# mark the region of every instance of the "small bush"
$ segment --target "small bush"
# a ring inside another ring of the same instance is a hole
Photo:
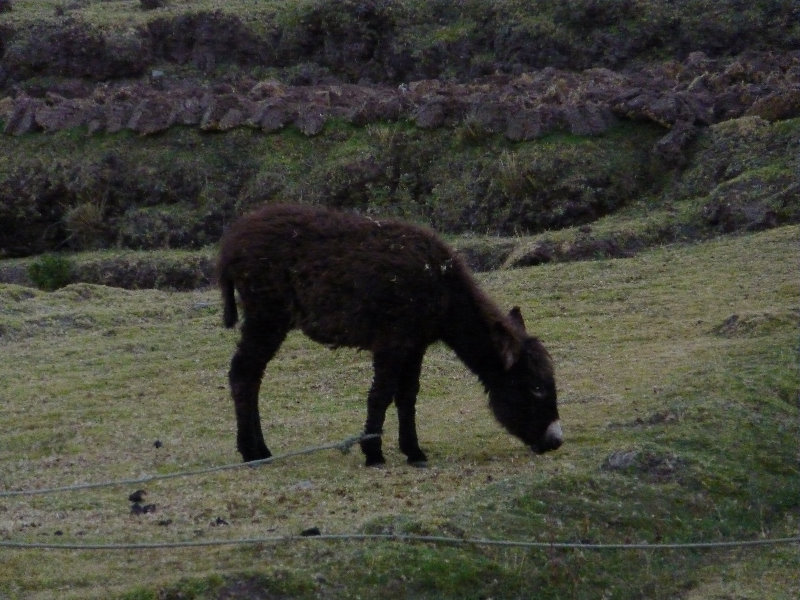
[[[64,217],[65,225],[70,234],[72,245],[80,249],[90,249],[102,247],[107,240],[108,235],[104,203],[92,202],[84,202],[68,210]]]
[[[28,269],[28,275],[36,286],[42,290],[51,291],[61,288],[71,283],[73,278],[74,264],[70,259],[61,256],[53,255],[44,255],[31,264]]]
[[[166,4],[165,0],[140,0],[140,5],[143,10],[148,10],[162,7]]]

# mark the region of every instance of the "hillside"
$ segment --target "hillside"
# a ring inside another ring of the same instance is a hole
[[[564,549],[465,543],[476,538],[523,543],[638,544],[756,542],[797,535],[800,496],[797,346],[800,278],[794,259],[800,227],[789,227],[645,251],[635,257],[503,270],[480,275],[480,284],[504,306],[520,303],[530,329],[543,339],[555,362],[565,444],[558,451],[537,457],[494,422],[479,383],[444,345],[432,347],[425,358],[418,409],[420,441],[429,458],[428,469],[408,467],[398,448],[395,410],[387,416],[385,469],[364,468],[361,452],[328,451],[288,458],[270,465],[89,489],[7,497],[2,493],[180,473],[238,462],[233,410],[226,387],[226,370],[238,335],[221,327],[221,307],[216,290],[172,292],[74,284],[51,293],[0,283],[0,337],[7,360],[0,361],[0,411],[6,423],[0,435],[0,597],[10,599],[225,600],[263,598],[597,599],[718,600],[754,598],[797,599],[798,544],[683,549]],[[260,402],[267,441],[276,455],[334,443],[359,433],[372,366],[369,354],[346,349],[331,351],[294,332],[269,366]],[[298,536],[313,527],[323,534],[438,536],[456,541],[447,544],[378,539],[325,540]],[[137,512],[127,497],[140,488],[146,492]]]
[[[650,245],[767,228],[800,220],[798,140],[800,136],[800,19],[796,2],[737,3],[696,0],[669,3],[641,1],[538,3],[506,2],[226,2],[168,0],[147,11],[139,0],[61,2],[12,0],[0,21],[0,257],[24,257],[57,250],[200,248],[214,243],[232,217],[264,201],[304,201],[420,221],[450,234],[525,236],[505,241],[469,242],[477,267],[630,255]]]
[[[0,599],[208,600],[381,598],[500,599],[797,600],[797,580],[800,494],[797,348],[800,298],[800,3],[796,0],[341,0],[0,0],[0,572]],[[361,453],[329,450],[361,430],[372,369],[369,353],[324,348],[293,331],[269,366],[261,391],[261,417],[276,463],[241,469],[227,375],[238,332],[223,328],[213,269],[217,240],[231,220],[263,202],[316,202],[381,218],[397,217],[435,227],[478,272],[475,279],[503,307],[521,306],[528,327],[553,355],[565,444],[555,452],[535,457],[493,420],[481,385],[443,344],[425,354],[418,407],[420,442],[430,461],[426,469],[408,467],[397,446],[397,414],[386,418],[386,468],[364,468]]]

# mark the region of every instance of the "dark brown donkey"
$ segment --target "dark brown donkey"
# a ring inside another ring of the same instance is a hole
[[[412,465],[427,460],[417,441],[415,410],[422,359],[428,346],[438,340],[445,342],[480,379],[487,390],[492,411],[502,425],[538,453],[558,448],[562,442],[551,359],[542,344],[527,333],[518,307],[505,314],[477,286],[468,269],[447,245],[426,229],[394,221],[384,221],[307,206],[267,206],[234,222],[221,242],[218,274],[224,302],[224,324],[233,328],[238,318],[234,289],[238,293],[245,315],[238,347],[232,359],[229,377],[238,426],[237,446],[245,462],[272,456],[263,439],[258,406],[259,385],[267,363],[274,355],[290,329],[299,328],[313,340],[331,346],[349,346],[371,351],[375,375],[367,399],[366,434],[381,433],[387,408],[394,400],[399,418],[399,446]],[[384,463],[380,436],[360,442],[368,465]]]

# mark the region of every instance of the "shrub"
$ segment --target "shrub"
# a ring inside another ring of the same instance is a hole
[[[49,254],[41,257],[31,264],[28,269],[28,275],[36,286],[42,290],[51,291],[61,288],[71,283],[73,279],[74,265],[72,261],[68,258],[56,255]]]
[[[148,10],[158,8],[165,6],[165,0],[140,0],[140,5],[143,10]]]
[[[106,222],[104,202],[84,202],[68,210],[64,217],[64,223],[69,233],[73,246],[80,249],[90,249],[102,247],[108,238],[108,226]]]

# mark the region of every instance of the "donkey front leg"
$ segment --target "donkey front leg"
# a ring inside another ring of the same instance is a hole
[[[396,361],[389,352],[373,354],[374,377],[367,399],[367,418],[364,431],[365,434],[382,434],[386,411],[397,391],[397,370]],[[377,466],[386,463],[382,451],[382,441],[380,437],[361,441],[362,452],[366,455],[366,466]]]
[[[412,353],[403,366],[398,384],[398,389],[395,401],[398,415],[399,435],[399,443],[400,449],[407,457],[407,463],[416,466],[425,466],[427,458],[419,446],[416,429],[415,416],[415,407],[419,386],[419,380],[424,352],[424,348],[421,352]]]
[[[234,403],[237,425],[237,447],[245,462],[268,458],[272,455],[265,443],[261,426],[258,404],[258,398],[261,381],[267,362],[272,358],[285,337],[285,332],[279,335],[263,336],[263,330],[259,332],[253,324],[244,323],[242,330],[242,337],[237,350],[232,359],[229,374],[230,387]]]

